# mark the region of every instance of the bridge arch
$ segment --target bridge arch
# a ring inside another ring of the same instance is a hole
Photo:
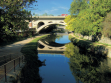
[[[37,25],[37,29],[42,26],[46,24],[44,22],[40,21]]]
[[[62,25],[66,25],[66,23],[49,23],[41,26],[37,29],[37,33],[39,33],[43,28],[47,26],[59,24]]]
[[[58,51],[56,50],[61,51],[65,51],[66,48],[64,43],[63,45],[57,47],[48,45],[49,44],[46,44],[40,40],[37,42],[39,43],[38,50],[43,50],[54,51]],[[56,44],[57,44],[57,43],[56,42]],[[40,47],[41,46],[43,47]]]

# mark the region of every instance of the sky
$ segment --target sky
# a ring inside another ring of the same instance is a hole
[[[70,4],[71,4],[73,0],[36,0],[39,2],[35,3],[32,3],[34,4],[29,6],[34,8],[33,9],[33,11],[30,7],[28,10],[30,10],[32,15],[33,15],[33,13],[41,15],[45,13],[55,15],[53,16],[57,16],[63,14],[70,14],[68,10],[70,9]],[[39,6],[34,6],[37,5]]]

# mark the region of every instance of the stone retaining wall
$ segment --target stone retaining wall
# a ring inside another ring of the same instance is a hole
[[[103,44],[100,45],[96,44],[95,46],[94,42],[90,42],[78,39],[74,37],[72,37],[68,39],[72,40],[70,41],[72,42],[79,47],[85,50],[87,50],[96,54],[98,54],[111,58],[111,48],[107,46],[101,45]]]
[[[111,39],[103,36],[102,37],[97,39],[100,40],[97,42],[101,43],[110,44],[111,46]],[[92,42],[92,39],[93,41],[92,36],[84,36],[78,33],[74,33],[74,35],[79,36],[79,37],[84,39],[91,40]]]

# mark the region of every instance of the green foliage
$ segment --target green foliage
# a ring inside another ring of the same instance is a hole
[[[15,35],[18,29],[19,30],[20,30],[24,32],[24,31],[28,29],[28,22],[25,21],[27,17],[31,16],[31,12],[29,12],[23,8],[28,8],[28,6],[34,2],[36,1],[34,0],[0,0],[0,41],[3,41],[5,39],[6,41],[8,37],[11,37],[11,34]],[[29,18],[28,20],[30,20]]]
[[[71,15],[71,16],[66,17],[64,21],[68,24],[67,25],[66,29],[68,29],[70,31],[74,31],[76,33],[80,33],[80,34],[89,36],[90,35],[95,35],[100,32],[102,31],[101,23],[104,21],[104,17],[108,14],[107,13],[111,11],[111,0],[90,0],[90,1],[89,5],[86,0],[74,0],[71,5],[70,11]],[[76,13],[77,13],[78,9],[79,11],[79,12],[75,18],[74,15]],[[69,20],[71,21],[68,21]]]
[[[41,39],[41,41],[54,42],[55,42],[55,40],[57,36],[58,35],[50,35],[45,38]]]
[[[73,2],[71,4],[70,10],[69,10],[71,15],[73,15],[78,14],[81,10],[89,8],[88,7],[87,0],[73,0]]]
[[[108,15],[106,16],[104,22],[101,23],[101,27],[103,28],[102,33],[105,37],[107,37],[111,38],[111,12],[106,14]]]

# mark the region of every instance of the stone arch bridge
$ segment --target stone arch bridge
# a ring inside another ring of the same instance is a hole
[[[42,30],[46,31],[46,30],[50,28],[50,29],[56,27],[54,26],[58,24],[62,25],[66,25],[65,21],[64,23],[65,16],[35,16],[37,17],[32,17],[31,21],[29,23],[29,28],[36,28],[37,33],[38,33]],[[27,20],[26,20],[27,22],[29,21]]]

